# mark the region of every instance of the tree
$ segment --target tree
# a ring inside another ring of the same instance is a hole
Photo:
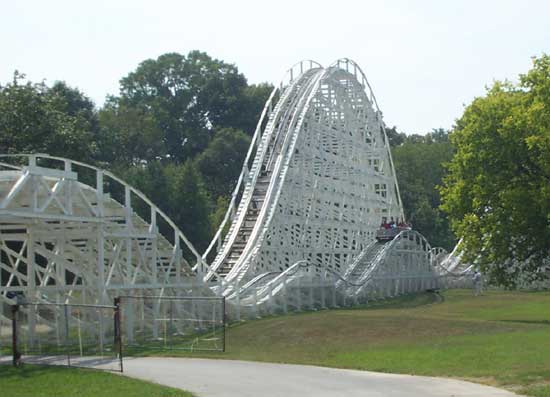
[[[210,213],[209,219],[211,227],[212,235],[214,235],[220,226],[225,216],[230,204],[230,197],[221,196],[216,200],[214,211]],[[231,225],[230,226],[230,221],[226,223],[226,224],[222,232],[222,239],[224,238]]]
[[[164,168],[165,176],[169,182],[168,203],[168,208],[167,212],[171,218],[196,247],[200,251],[204,251],[208,244],[213,233],[210,224],[209,215],[213,207],[205,191],[204,186],[194,165],[190,160],[185,163],[180,165],[169,164]]]
[[[440,196],[436,186],[441,185],[445,170],[443,164],[451,160],[454,152],[453,148],[446,138],[447,134],[444,130],[438,130],[424,135],[418,135],[406,136],[400,146],[393,148],[392,152],[402,199],[406,216],[413,226],[428,239],[433,246],[440,246],[449,250],[455,246],[455,239],[446,216],[439,210],[440,202]]]
[[[101,148],[102,160],[107,164],[112,164],[148,195],[155,198],[156,190],[150,188],[157,172],[157,184],[164,178],[168,192],[153,200],[172,217],[184,232],[191,222],[195,224],[190,237],[199,247],[207,241],[217,226],[216,222],[225,209],[215,207],[227,202],[239,175],[249,144],[264,105],[274,87],[268,84],[248,85],[246,79],[235,66],[213,58],[199,51],[193,51],[186,55],[171,53],[142,62],[136,69],[121,80],[120,96],[110,97],[99,113],[101,137]],[[184,189],[183,182],[192,184],[191,190]],[[202,211],[207,213],[203,218],[196,215]],[[196,208],[188,213],[182,208]],[[177,173],[186,171],[182,177]],[[179,191],[173,186],[182,186]]]
[[[98,121],[94,106],[90,99],[76,89],[68,87],[64,82],[55,83],[51,89],[43,83],[34,84],[25,80],[25,76],[15,71],[13,81],[4,86],[0,86],[0,153],[44,153],[93,162],[98,153]]]
[[[242,100],[242,109],[239,113],[237,120],[231,123],[231,127],[242,130],[247,134],[251,136],[254,134],[257,124],[266,102],[274,88],[271,84],[265,83],[255,85],[250,85],[244,89],[244,96]]]
[[[451,136],[451,141],[457,147],[457,152],[449,167],[449,174],[442,189],[443,208],[449,215],[456,234],[463,237],[463,250],[466,260],[476,263],[491,276],[494,282],[507,286],[513,286],[548,277],[547,268],[549,258],[550,220],[550,73],[550,56],[545,55],[533,61],[533,68],[525,75],[521,75],[519,85],[506,82],[495,82],[484,97],[476,98],[465,110]]]
[[[171,192],[170,183],[173,183],[167,176],[163,165],[158,161],[152,161],[146,164],[137,165],[129,167],[123,164],[114,165],[111,169],[114,174],[120,177],[126,182],[132,186],[145,194],[147,198],[163,211],[168,212],[171,210],[169,196]],[[133,201],[132,205],[134,209],[138,214],[146,219],[149,217],[147,205],[141,208],[139,201]],[[121,190],[115,198],[122,202],[124,199],[124,192]]]
[[[404,142],[406,138],[406,134],[401,132],[398,132],[396,126],[394,126],[390,128],[386,127],[385,129],[386,135],[388,139],[389,144],[391,147],[395,147],[400,145]]]
[[[101,129],[100,149],[101,159],[107,163],[121,163],[127,165],[137,165],[166,158],[166,151],[163,139],[163,135],[153,115],[143,106],[129,106],[116,98],[109,98],[99,113],[99,117]]]
[[[159,161],[152,161],[147,163],[130,167],[119,165],[114,168],[113,172],[134,187],[141,191],[173,221],[199,250],[205,249],[208,244],[213,233],[210,222],[210,214],[213,210],[213,205],[204,188],[204,184],[192,161],[177,165],[172,163],[165,164]],[[133,202],[134,209],[137,213],[145,217],[149,216],[139,202]],[[167,225],[160,224],[161,232],[169,232],[161,229]],[[122,200],[123,191],[117,199]]]
[[[150,59],[141,63],[136,70],[122,79],[120,96],[116,101],[119,107],[136,107],[147,114],[155,122],[158,129],[162,134],[162,140],[167,157],[171,160],[180,163],[197,155],[205,149],[214,130],[226,127],[241,129],[253,129],[251,120],[246,110],[253,103],[263,96],[263,90],[258,87],[259,93],[249,88],[245,78],[235,66],[212,58],[205,53],[193,50],[186,56],[175,53],[163,54],[155,60]],[[257,114],[252,119],[256,120]]]
[[[201,173],[207,190],[215,201],[221,196],[230,196],[235,187],[242,168],[244,159],[248,150],[250,143],[250,138],[242,132],[234,129],[222,129],[217,131],[208,146],[196,159],[197,170]]]

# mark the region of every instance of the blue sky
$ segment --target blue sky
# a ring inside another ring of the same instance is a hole
[[[519,73],[527,72],[531,65],[531,56],[550,53],[550,1],[527,0],[383,1],[320,1],[277,0],[269,1],[216,1],[210,0],[190,1],[140,0],[49,1],[3,0],[0,4],[0,84],[11,80],[15,68],[34,81],[45,79],[48,84],[60,79],[81,89],[100,106],[106,95],[118,93],[118,81],[144,60],[168,52],[186,53],[194,49],[205,51],[214,57],[236,64],[251,82],[277,82],[291,65],[302,59],[314,59],[326,66],[342,56],[354,59],[366,73],[388,125],[397,125],[400,130],[409,133],[424,133],[438,127],[449,128],[462,113],[463,106],[484,92],[484,88],[496,79],[516,80]]]

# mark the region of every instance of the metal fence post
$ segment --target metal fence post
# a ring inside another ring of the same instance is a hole
[[[120,372],[123,372],[123,366],[122,343],[121,334],[120,313],[120,309],[121,297],[114,297],[114,304],[115,307],[114,312],[114,345],[116,352],[117,350],[120,362]]]
[[[222,327],[223,331],[222,340],[222,352],[226,352],[226,299],[224,295],[222,298]]]
[[[67,358],[68,366],[72,365],[71,364],[70,359],[70,354],[69,333],[69,320],[68,305],[64,304],[65,327],[65,342],[67,353]]]
[[[302,309],[302,305],[301,286],[301,277],[298,277],[297,280],[297,288],[295,288],[297,300],[297,311],[301,311]]]
[[[287,281],[287,275],[285,274],[283,278],[283,310],[286,315],[288,312],[288,300]]]
[[[254,288],[254,293],[253,295],[254,299],[253,303],[254,307],[254,316],[255,318],[259,318],[260,317],[259,314],[258,301],[257,288]]]
[[[309,283],[310,281],[309,292],[309,302],[310,310],[314,310],[315,306],[314,301],[314,289],[313,274],[310,278]]]
[[[332,284],[332,308],[336,308],[337,306],[336,286],[336,281],[333,281]]]
[[[240,288],[238,278],[235,285],[236,285],[235,291],[236,289],[236,320],[240,322],[241,320],[241,313],[240,294]]]
[[[169,331],[167,336],[168,342],[168,344],[171,348],[173,345],[173,338],[172,336],[174,332],[174,301],[170,299],[169,312]],[[201,325],[199,322],[199,326]]]
[[[327,308],[326,303],[326,290],[325,292],[326,286],[326,271],[323,269],[321,273],[321,286],[320,290],[321,296],[321,309],[325,309]]]
[[[273,294],[273,286],[270,282],[269,285],[269,291],[268,289],[269,295],[269,314],[272,315],[274,314],[274,306],[275,306]]]
[[[20,363],[21,354],[18,349],[18,338],[17,327],[17,316],[19,309],[19,305],[13,305],[12,308],[12,344],[13,362],[13,366],[17,367]]]

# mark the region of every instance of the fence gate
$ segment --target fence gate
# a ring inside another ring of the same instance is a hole
[[[135,296],[121,296],[120,301],[122,324],[122,342],[124,346],[125,354],[141,354],[163,350],[212,351],[225,351],[225,297],[211,297]]]
[[[65,365],[79,367],[85,367],[123,372],[123,368],[120,338],[120,317],[118,306],[76,304],[38,303],[24,303],[12,306],[12,327],[15,331],[12,343],[14,364],[24,363],[35,364]]]

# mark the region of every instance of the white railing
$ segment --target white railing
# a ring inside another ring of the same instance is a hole
[[[264,202],[257,220],[246,247],[241,256],[227,277],[230,279],[237,277],[242,280],[254,258],[249,258],[249,254],[254,251],[257,254],[259,247],[264,239],[274,214],[275,210],[275,206],[281,193],[289,163],[290,157],[287,153],[293,153],[297,135],[294,130],[299,131],[305,115],[311,102],[311,97],[315,92],[315,90],[325,71],[308,80],[306,84],[302,89],[304,92],[298,96],[299,100],[293,111],[289,124],[290,126],[295,125],[293,129],[286,129],[285,132],[291,131],[294,133],[286,133],[284,139],[279,156],[274,167],[272,179],[265,196]]]
[[[75,165],[94,172],[96,193],[98,196],[98,206],[101,206],[104,199],[104,184],[110,180],[121,186],[124,192],[124,203],[120,203],[120,205],[131,210],[131,194],[135,195],[148,206],[150,214],[150,224],[151,232],[156,232],[159,217],[173,230],[173,246],[178,248],[183,244],[192,254],[196,258],[196,262],[192,269],[197,272],[206,272],[209,267],[202,257],[179,228],[164,212],[148,199],[146,195],[109,171],[78,161],[46,154],[6,154],[0,155],[0,159],[17,159],[26,160],[26,165],[19,164],[15,165],[5,161],[0,161],[0,166],[15,170],[21,170],[25,167],[31,167],[36,166],[42,160],[57,162],[61,165],[64,171],[72,171]],[[169,242],[172,237],[164,236]],[[132,211],[132,216],[140,216]]]
[[[229,207],[214,237],[202,257],[205,261],[215,247],[217,255],[213,262],[212,271],[208,273],[206,279],[211,278],[223,261],[235,239],[236,233],[244,218],[243,213],[249,204],[251,197],[245,197],[245,190],[252,194],[264,158],[275,121],[275,117],[282,103],[285,103],[286,96],[292,92],[287,87],[296,81],[296,77],[311,69],[320,68],[321,65],[313,61],[307,60],[298,63],[288,70],[280,85],[274,89],[265,105],[256,128],[251,145],[244,160],[243,167],[236,186],[233,192]],[[224,241],[222,235],[227,223],[231,220],[232,224]],[[275,109],[273,107],[277,94],[282,92],[282,96],[277,101]],[[236,208],[236,202],[242,190],[243,192],[238,208]],[[248,166],[254,152],[255,158],[250,170]],[[266,126],[262,131],[266,115],[270,118]],[[251,170],[255,173],[250,176]]]

